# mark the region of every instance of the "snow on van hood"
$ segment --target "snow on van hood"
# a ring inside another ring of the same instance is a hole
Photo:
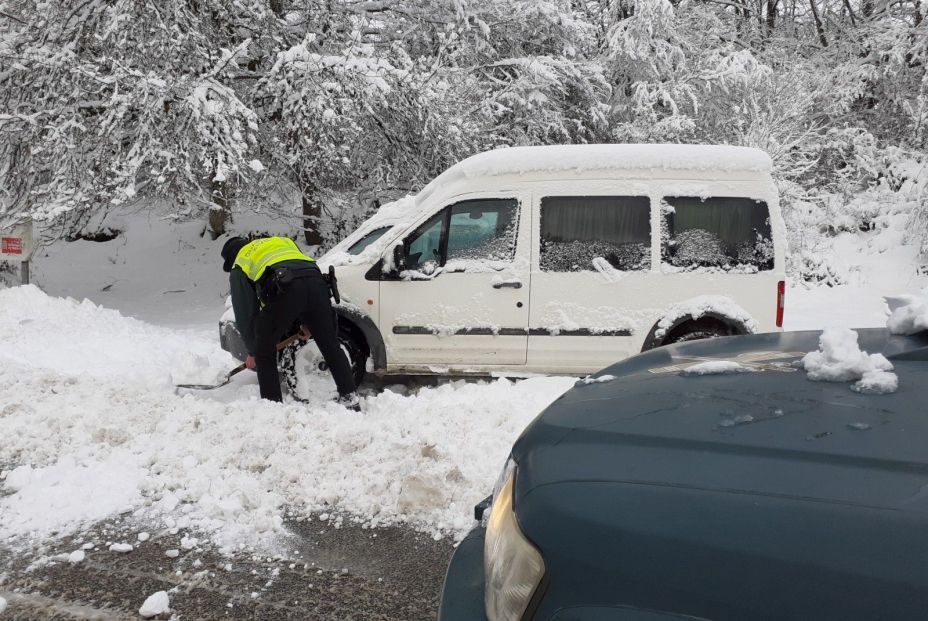
[[[358,254],[350,254],[347,249],[374,230],[384,227],[393,227],[407,224],[419,214],[422,208],[417,204],[416,195],[408,195],[397,200],[384,204],[369,218],[359,226],[356,230],[319,258],[320,265],[325,269],[329,266],[339,267],[339,266],[371,263],[381,256],[393,237],[389,232]]]

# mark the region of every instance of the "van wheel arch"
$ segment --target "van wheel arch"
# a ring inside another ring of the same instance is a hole
[[[379,330],[369,317],[349,307],[341,306],[335,306],[335,310],[338,316],[339,329],[348,331],[362,348],[370,361],[375,372],[386,370],[386,350],[383,338]]]
[[[738,319],[718,313],[709,311],[697,317],[687,314],[678,318],[666,329],[660,329],[660,321],[654,324],[644,341],[641,351],[644,352],[658,347],[676,342],[721,336],[745,335],[753,332],[745,323]]]

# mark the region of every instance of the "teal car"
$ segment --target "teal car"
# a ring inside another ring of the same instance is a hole
[[[518,439],[491,498],[477,507],[478,524],[459,545],[447,571],[438,620],[666,621],[684,619],[723,621],[825,621],[925,619],[928,614],[928,333],[896,337],[883,330],[859,330],[861,349],[883,353],[894,365],[899,387],[893,394],[861,395],[844,383],[810,381],[797,361],[818,346],[819,332],[767,334],[690,342],[652,350],[601,371],[594,382],[579,383],[542,412]],[[734,374],[692,374],[686,369],[708,361],[733,361],[754,371]]]

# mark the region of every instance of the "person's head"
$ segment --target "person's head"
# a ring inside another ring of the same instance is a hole
[[[239,251],[247,244],[246,240],[240,237],[232,237],[224,243],[221,251],[221,255],[223,259],[223,270],[227,273],[231,271]]]

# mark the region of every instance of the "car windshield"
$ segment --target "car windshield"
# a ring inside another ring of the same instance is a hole
[[[386,226],[375,229],[364,236],[348,248],[347,252],[352,255],[359,255],[367,248],[379,239],[388,231],[393,227],[391,226]]]

